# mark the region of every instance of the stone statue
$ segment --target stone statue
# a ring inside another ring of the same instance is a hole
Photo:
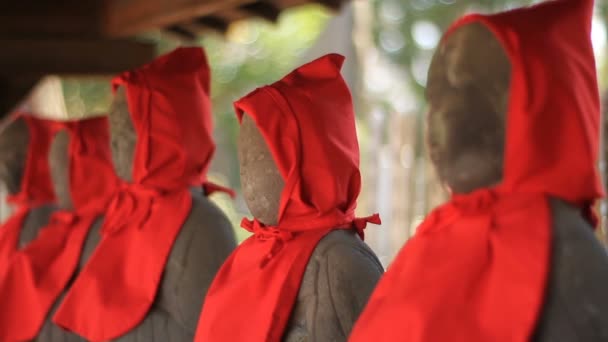
[[[274,342],[317,341],[346,341],[350,331],[384,269],[375,255],[362,239],[366,222],[380,224],[378,215],[360,219],[354,218],[354,209],[360,189],[359,154],[350,93],[339,71],[344,59],[340,55],[330,54],[304,65],[274,84],[258,89],[235,103],[241,126],[238,144],[241,184],[245,201],[255,220],[243,219],[242,227],[254,234],[237,248],[220,270],[205,301],[195,341],[222,340],[244,340]],[[325,93],[332,93],[331,100],[325,101]]]
[[[306,268],[294,308],[283,338],[284,342],[315,341],[346,341],[352,327],[383,272],[383,268],[373,251],[351,230],[337,230],[329,233],[316,246]],[[241,126],[238,148],[243,193],[248,207],[253,215],[266,225],[275,225],[278,220],[279,205],[284,183],[265,141],[250,116],[244,114]]]
[[[450,191],[451,198],[428,215],[394,261],[378,285],[351,334],[350,342],[427,341],[607,341],[608,334],[608,256],[592,232],[596,220],[592,212],[593,203],[602,196],[602,187],[596,166],[599,142],[599,103],[594,57],[590,36],[593,1],[555,0],[491,15],[471,14],[459,19],[447,31],[434,54],[428,74],[426,94],[429,105],[427,116],[428,151],[442,184]]]
[[[482,24],[474,23],[463,26],[452,33],[435,56],[429,71],[429,80],[427,92],[431,107],[429,115],[429,150],[440,177],[454,193],[466,193],[479,188],[490,187],[501,182],[503,175],[503,165],[506,123],[511,80],[511,64],[505,51],[495,36]],[[592,227],[584,218],[580,206],[554,196],[550,201],[552,228],[551,261],[545,303],[533,341],[603,341],[608,339],[608,256],[594,235]],[[471,141],[466,137],[474,134],[475,140]]]
[[[208,288],[217,270],[236,245],[233,229],[225,214],[204,194],[193,187],[192,192],[192,208],[175,242],[168,260],[155,304],[142,324],[126,335],[115,341],[144,341],[150,339],[162,341],[192,342],[201,307]],[[111,138],[112,154],[117,175],[125,181],[131,180],[133,163],[137,141],[137,134],[134,129],[126,101],[124,88],[120,87],[117,92],[110,115]]]
[[[210,140],[210,127],[204,125],[211,114],[207,107],[196,107],[209,95],[196,93],[203,88],[193,88],[201,75],[209,75],[202,50],[195,48],[183,48],[162,57],[148,65],[119,77],[125,82],[117,87],[109,117],[111,150],[116,174],[120,178],[118,188],[107,210],[103,225],[85,245],[81,269],[53,320],[56,324],[89,340],[136,341],[192,341],[205,294],[217,270],[236,245],[234,234],[230,223],[224,213],[207,198],[201,187],[208,189],[200,180],[207,168],[214,146]],[[130,77],[135,72],[155,79],[157,87],[176,92],[191,89],[186,100],[168,96],[177,106],[160,108],[154,113],[137,106],[150,97]],[[91,284],[104,288],[101,292],[90,292]],[[174,230],[175,238],[163,233],[167,229]],[[149,130],[142,129],[150,119],[153,123]],[[154,127],[159,116],[164,123]],[[77,314],[83,310],[93,314]],[[113,273],[125,275],[115,278]]]

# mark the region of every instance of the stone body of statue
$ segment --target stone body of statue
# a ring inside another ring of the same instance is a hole
[[[429,341],[608,341],[608,256],[593,233],[594,216],[591,211],[594,201],[601,196],[602,190],[595,164],[598,155],[599,107],[592,48],[589,38],[592,1],[549,1],[536,6],[490,16],[472,15],[460,20],[449,30],[435,53],[430,67],[426,93],[430,107],[427,117],[429,154],[441,180],[452,194],[451,200],[430,214],[401,252],[375,291],[351,338],[352,342],[406,340],[414,342]],[[395,330],[395,322],[402,322],[403,326]]]
[[[355,219],[353,211],[359,191],[358,151],[350,93],[339,73],[343,58],[337,55],[328,55],[301,67],[275,84],[258,90],[235,103],[241,124],[238,147],[242,188],[246,203],[254,217],[254,221],[244,221],[243,227],[255,233],[236,250],[220,271],[205,302],[196,341],[200,342],[224,339],[234,341],[346,341],[350,330],[384,270],[375,255],[360,237],[366,222],[380,223],[376,218]],[[325,92],[334,94],[330,102],[324,100]],[[335,139],[329,141],[317,134],[331,136]],[[286,110],[292,106],[294,115]],[[305,102],[302,94],[310,96]]]
[[[116,94],[109,115],[112,157],[119,180],[118,189],[108,207],[103,224],[85,246],[81,263],[82,269],[54,318],[56,324],[90,341],[192,341],[205,294],[217,270],[236,245],[232,227],[224,213],[206,197],[218,187],[206,182],[205,176],[214,148],[211,138],[210,111],[208,95],[209,71],[204,54],[199,48],[183,48],[161,57],[150,64],[115,78]],[[184,95],[164,98],[157,89]],[[156,108],[141,107],[151,98]],[[92,290],[90,286],[98,286],[100,290]],[[151,83],[140,83],[145,78]]]

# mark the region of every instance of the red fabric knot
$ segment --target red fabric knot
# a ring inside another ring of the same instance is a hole
[[[256,238],[261,241],[267,241],[271,240],[272,244],[269,252],[264,257],[261,262],[260,267],[264,267],[283,247],[287,241],[293,239],[294,233],[286,230],[280,229],[276,227],[266,226],[261,223],[257,219],[251,220],[244,218],[241,223],[241,227],[250,232],[253,233]]]
[[[114,234],[121,230],[128,224],[141,226],[149,218],[151,210],[155,197],[162,196],[159,191],[149,188],[139,184],[122,183],[118,188],[116,192],[112,197],[106,213],[106,218],[101,231],[104,234]]]
[[[487,209],[493,205],[498,197],[494,190],[484,188],[473,192],[468,194],[461,194],[453,196],[451,202],[452,206],[461,212],[466,213],[470,213],[479,211]]]
[[[381,223],[381,219],[378,213],[376,213],[370,216],[358,218],[355,218],[352,223],[352,227],[355,228],[358,234],[361,238],[362,239],[364,239],[364,230],[367,226],[368,222],[376,225],[380,225]]]

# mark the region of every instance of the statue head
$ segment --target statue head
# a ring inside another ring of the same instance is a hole
[[[434,54],[429,71],[426,94],[430,107],[427,117],[427,142],[431,159],[443,184],[453,193],[467,193],[477,189],[496,185],[502,181],[505,138],[506,118],[509,96],[511,65],[506,52],[493,33],[480,23],[472,23],[458,28],[449,34]]]
[[[249,115],[245,114],[242,119],[241,127],[238,142],[238,155],[240,166],[240,174],[242,189],[246,203],[253,216],[266,225],[276,225],[278,221],[279,209],[282,191],[284,187],[284,182],[266,142],[257,127],[255,122]]]

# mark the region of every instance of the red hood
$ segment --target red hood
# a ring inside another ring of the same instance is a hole
[[[416,235],[406,244],[374,291],[349,340],[353,342],[408,340],[412,342],[435,341],[499,342],[528,341],[534,333],[543,306],[551,264],[552,218],[548,198],[554,196],[587,208],[604,193],[596,167],[599,144],[599,101],[594,57],[590,36],[593,0],[558,0],[494,15],[469,15],[456,22],[448,33],[463,25],[478,22],[489,28],[503,45],[512,64],[510,93],[508,110],[503,182],[495,188],[478,190],[472,193],[455,196],[447,203],[434,210],[418,228]]]
[[[240,119],[245,112],[253,118],[267,143],[285,183],[282,193],[278,224],[274,227],[264,227],[257,221],[244,220],[242,227],[255,233],[237,248],[219,270],[208,292],[200,318],[195,341],[259,341],[276,342],[281,341],[296,298],[308,260],[321,239],[334,229],[354,229],[363,237],[363,230],[368,222],[380,224],[380,217],[354,218],[354,211],[361,184],[359,169],[359,153],[351,95],[339,72],[345,57],[331,54],[304,65],[272,85],[260,88],[235,103],[235,109]]]
[[[175,241],[191,211],[192,205],[191,186],[204,186],[207,191],[224,190],[206,184],[205,177],[215,147],[211,135],[212,128],[209,95],[209,69],[204,52],[199,48],[180,48],[138,69],[124,73],[113,80],[113,86],[125,86],[130,113],[137,135],[137,141],[133,169],[132,183],[121,182],[106,210],[102,231],[103,238],[65,297],[53,318],[56,324],[91,341],[113,340],[132,331],[149,315],[155,301],[169,255]]]
[[[512,65],[504,166],[504,178],[501,187],[507,191],[546,193],[577,204],[589,203],[604,194],[597,167],[599,143],[600,108],[595,59],[590,37],[593,5],[592,0],[559,0],[489,16],[477,15],[466,16],[454,24],[445,36],[462,25],[474,22],[480,22],[491,30],[504,47]]]
[[[235,103],[235,108],[240,121],[244,112],[252,117],[267,143],[285,183],[281,198],[278,227],[289,230],[327,228],[340,223],[335,220],[341,217],[344,222],[352,220],[361,186],[359,167],[359,152],[351,94],[339,71],[345,58],[336,54],[331,54],[298,68],[276,83],[258,89]],[[326,94],[331,94],[327,101],[322,101]],[[311,225],[312,219],[318,226]]]
[[[130,113],[137,135],[137,143],[133,168],[133,182],[165,190],[175,189],[190,185],[199,185],[203,182],[216,146],[212,139],[212,115],[209,95],[210,87],[210,71],[204,51],[199,48],[179,48],[173,52],[169,53],[138,69],[121,74],[113,80],[113,87],[125,86]]]

